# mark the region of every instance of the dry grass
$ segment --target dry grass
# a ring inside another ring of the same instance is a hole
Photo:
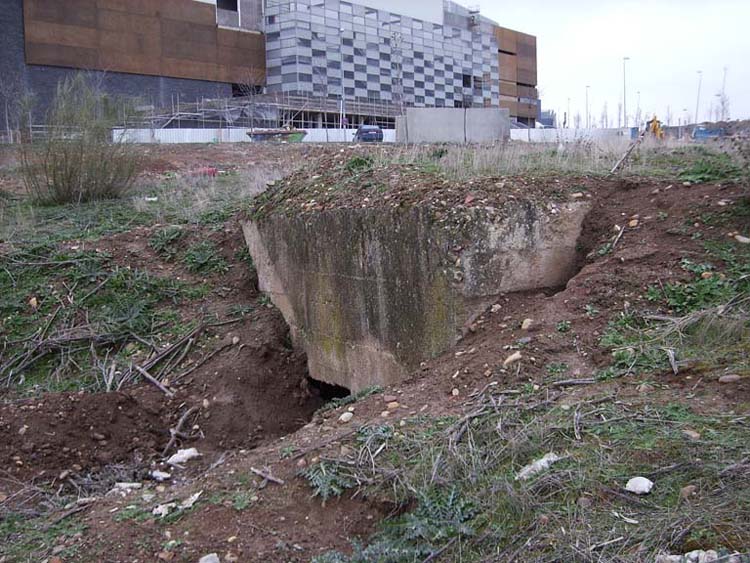
[[[356,489],[358,494],[392,502],[411,511],[387,521],[366,546],[356,547],[352,557],[334,553],[319,558],[320,562],[411,561],[523,561],[652,562],[658,553],[684,553],[694,549],[746,549],[750,544],[750,511],[742,499],[749,493],[750,466],[745,445],[749,436],[743,417],[703,417],[675,404],[655,408],[644,404],[626,404],[610,396],[590,398],[563,409],[555,405],[563,393],[550,389],[524,396],[488,387],[466,404],[466,415],[457,419],[412,418],[405,427],[375,426],[360,430],[353,453],[342,458],[322,458],[328,477],[310,481],[317,487],[330,485]],[[564,459],[526,481],[515,479],[521,467],[553,450]],[[653,493],[644,499],[624,492],[624,483],[635,474],[647,477],[657,483]],[[688,442],[681,430],[698,429],[705,437],[703,441]],[[681,488],[693,483],[699,492],[689,499],[681,498]]]
[[[403,163],[427,166],[460,180],[483,176],[516,176],[583,175],[604,176],[609,174],[613,166],[624,154],[631,142],[626,139],[606,141],[583,140],[571,143],[534,143],[512,142],[489,145],[462,146],[458,145],[429,145],[399,146],[393,150],[377,155],[378,164],[385,165],[394,161]],[[621,174],[649,177],[662,177],[677,178],[681,172],[707,156],[728,155],[732,161],[739,163],[741,156],[738,151],[726,152],[676,141],[657,142],[647,139],[641,143],[626,164]]]

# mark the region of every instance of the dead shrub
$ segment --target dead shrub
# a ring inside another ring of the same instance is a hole
[[[60,83],[46,121],[46,127],[41,139],[21,144],[20,157],[23,181],[28,192],[37,203],[50,204],[76,203],[120,197],[131,188],[141,168],[141,159],[133,146],[125,142],[125,135],[112,138],[112,128],[117,122],[118,113],[122,116],[127,110],[127,104],[122,100],[114,99],[104,93],[99,84],[89,75],[79,74]]]

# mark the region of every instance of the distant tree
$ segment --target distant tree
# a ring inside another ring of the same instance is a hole
[[[574,118],[574,126],[577,130],[578,129],[580,128],[582,119],[581,116],[580,112],[577,112]]]
[[[729,98],[724,91],[723,91],[718,94],[718,112],[720,121],[728,121],[730,118],[730,102]]]
[[[603,105],[602,111],[600,119],[600,128],[609,128],[610,124],[609,121],[608,109],[608,105],[606,100]]]

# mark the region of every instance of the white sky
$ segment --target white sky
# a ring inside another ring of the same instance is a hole
[[[708,119],[711,106],[718,103],[717,93],[722,89],[723,67],[727,67],[726,95],[730,98],[730,118],[750,118],[750,0],[473,0],[464,4],[479,4],[483,14],[504,26],[538,36],[538,79],[543,108],[557,111],[561,123],[569,98],[572,117],[579,111],[584,122],[586,86],[590,85],[589,98],[591,119],[598,123],[606,101],[611,122],[617,126],[618,105],[623,97],[623,57],[627,55],[627,109],[631,119],[636,111],[639,90],[642,115],[656,113],[663,122],[670,106],[673,124],[687,113],[692,121],[695,112],[698,86],[698,69],[703,71],[699,116],[701,120]]]

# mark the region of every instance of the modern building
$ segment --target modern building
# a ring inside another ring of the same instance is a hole
[[[40,109],[48,105],[60,80],[81,69],[99,73],[104,87],[114,93],[137,96],[160,110],[208,98],[230,98],[251,95],[258,101],[282,100],[287,114],[318,112],[307,121],[334,125],[336,113],[397,115],[406,107],[503,107],[519,122],[532,123],[538,116],[539,105],[536,87],[536,38],[507,28],[449,0],[360,0],[353,2],[338,0],[49,0],[4,0],[0,15],[0,103],[11,106],[20,91],[34,92]],[[3,109],[0,105],[0,124],[4,123]]]
[[[538,119],[538,123],[547,128],[557,128],[557,116],[555,110],[542,110]]]

